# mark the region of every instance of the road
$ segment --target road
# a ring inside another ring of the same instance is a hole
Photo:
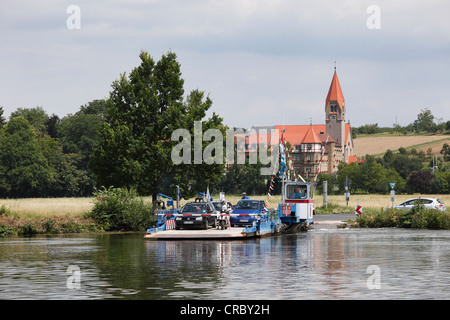
[[[314,215],[314,223],[317,224],[324,224],[328,223],[328,222],[333,224],[338,223],[341,221],[354,220],[357,218],[356,214],[317,214],[319,215]]]

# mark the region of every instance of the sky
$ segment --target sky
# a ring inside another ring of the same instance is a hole
[[[268,125],[325,123],[325,99],[336,67],[346,104],[346,118],[354,127],[376,123],[380,126],[407,125],[413,122],[421,111],[428,107],[438,121],[450,121],[450,4],[449,0],[411,1],[387,0],[170,0],[1,0],[0,5],[0,103],[7,116],[18,108],[29,108],[40,106],[50,115],[54,113],[61,118],[76,111],[91,100],[108,98],[112,82],[139,65],[139,53],[144,49],[156,60],[169,51],[176,52],[185,83],[185,94],[197,88],[208,94],[214,103],[208,114],[217,113],[230,128]]]

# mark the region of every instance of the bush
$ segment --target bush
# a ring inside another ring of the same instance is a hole
[[[425,219],[427,223],[426,226],[427,229],[442,229],[449,230],[450,228],[450,214],[448,213],[436,210],[427,210],[425,213]]]
[[[53,234],[54,233],[58,233],[57,224],[55,220],[49,219],[42,223],[43,233],[49,233]]]
[[[366,213],[358,217],[357,221],[360,227],[374,228],[389,227],[407,228],[428,229],[433,229],[450,230],[450,214],[442,211],[431,209],[430,210],[426,209],[422,206],[418,206],[409,211],[390,209],[384,211],[372,213]]]
[[[33,223],[27,222],[25,223],[19,227],[18,231],[17,231],[19,235],[32,235],[39,234],[39,232]]]
[[[12,227],[6,226],[4,224],[0,223],[0,237],[4,237],[10,235],[12,233],[13,229]]]
[[[96,190],[94,194],[96,198],[94,201],[94,207],[88,215],[91,218],[106,231],[137,231],[144,230],[153,224],[153,217],[151,205],[146,205],[141,197],[139,197],[135,190],[130,190],[119,188],[111,188],[107,189],[103,187],[101,190]]]

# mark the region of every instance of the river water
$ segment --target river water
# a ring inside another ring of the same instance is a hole
[[[332,227],[316,225],[315,229],[305,232],[251,240],[211,241],[162,241],[144,240],[142,234],[93,234],[0,239],[0,299],[182,299],[257,300],[350,299],[450,299],[450,231],[387,229],[337,229]]]

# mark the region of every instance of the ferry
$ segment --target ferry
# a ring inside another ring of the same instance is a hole
[[[313,222],[314,210],[313,199],[314,183],[288,181],[290,182],[283,182],[282,193],[282,202],[278,204],[278,208],[273,210],[263,210],[258,214],[254,215],[251,224],[243,226],[222,228],[212,227],[200,230],[192,229],[184,229],[177,228],[176,219],[181,217],[183,213],[179,209],[175,209],[173,205],[173,200],[169,197],[168,206],[172,204],[172,209],[165,209],[156,211],[156,225],[145,232],[144,239],[166,240],[171,239],[240,239],[253,238],[276,235],[285,232],[296,230],[307,230]],[[234,213],[216,213],[206,212],[199,215],[204,216],[219,215],[227,218],[233,216]],[[205,201],[212,201],[208,196]]]

